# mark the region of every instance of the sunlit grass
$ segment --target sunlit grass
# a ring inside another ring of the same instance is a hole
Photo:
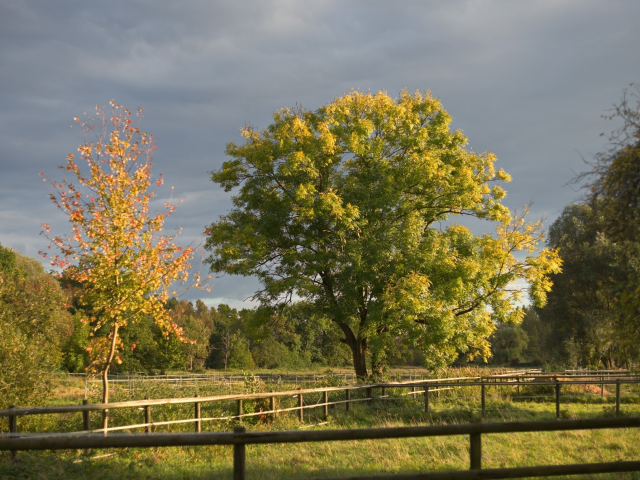
[[[463,436],[445,437],[247,446],[247,479],[303,478],[469,469],[469,440]],[[80,451],[40,452],[19,452],[14,461],[8,453],[0,454],[0,478],[21,479],[131,478],[206,479],[232,478],[232,448],[228,446],[101,450],[86,456]],[[305,410],[305,421],[301,425],[295,412],[280,415],[274,419],[245,418],[243,423],[249,431],[264,430],[332,429],[385,427],[416,425],[465,423],[480,417],[479,388],[465,387],[456,391],[444,390],[430,394],[430,413],[425,413],[422,393],[412,399],[407,389],[388,388],[386,394],[399,398],[385,399],[375,398],[371,403],[355,403],[347,414],[344,405],[331,407],[325,424],[321,408]],[[483,468],[490,468],[629,460],[639,460],[640,429],[610,430],[483,435]],[[520,397],[515,386],[498,384],[487,388],[486,422],[550,420],[555,418],[555,402],[552,387],[521,387]],[[191,385],[147,382],[132,386],[124,384],[113,389],[112,401],[139,399],[216,395],[232,392],[228,387],[217,385]],[[560,416],[567,419],[609,417],[615,414],[615,396],[599,396],[599,387],[584,392],[578,387],[563,386],[564,394],[590,393],[588,397],[563,397]],[[19,430],[32,432],[81,430],[82,426],[81,414],[23,416],[19,420]],[[187,418],[193,416],[193,405],[173,405],[152,408],[153,421]],[[79,404],[84,393],[84,385],[60,384],[59,397],[50,404]],[[138,409],[111,410],[111,426],[143,422],[143,412]],[[621,408],[623,415],[640,415],[640,404],[637,387],[624,389]],[[235,402],[203,404],[202,416],[234,415]],[[235,393],[245,389],[262,391],[294,389],[295,385],[267,382],[263,384],[234,387]],[[236,421],[203,422],[203,431],[231,431]],[[156,432],[193,431],[193,423],[157,427]],[[640,473],[565,478],[640,479]],[[260,405],[248,400],[244,406],[244,412],[255,411]],[[280,399],[280,408],[295,405],[295,398]],[[99,389],[87,390],[91,401],[99,401]],[[320,401],[320,395],[316,394],[304,397],[308,404]],[[323,386],[322,382],[308,382],[297,387],[308,388]],[[100,414],[92,413],[93,428],[99,426]],[[343,398],[344,392],[331,393],[330,400]],[[363,396],[365,391],[353,392],[352,398]],[[536,394],[543,396],[535,399],[522,398]],[[374,397],[382,393],[376,388]]]

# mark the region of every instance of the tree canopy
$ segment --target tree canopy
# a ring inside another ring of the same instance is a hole
[[[607,206],[604,200],[596,199],[587,204],[572,204],[565,207],[561,215],[549,228],[548,246],[558,249],[563,262],[563,272],[551,275],[555,286],[548,296],[548,304],[539,311],[541,319],[553,331],[549,338],[549,354],[560,363],[597,365],[605,363],[612,367],[617,363],[628,362],[632,353],[625,345],[624,338],[627,334],[621,328],[621,315],[616,300],[617,285],[625,282],[633,272],[624,255],[623,249],[607,233]]]
[[[640,87],[632,84],[631,92],[625,91],[620,103],[614,106],[613,111],[607,118],[622,123],[619,127],[614,129],[609,136],[609,147],[604,151],[597,154],[591,170],[579,176],[578,180],[589,179],[585,186],[589,189],[589,199],[598,199],[606,211],[604,229],[607,235],[621,250],[624,255],[625,262],[632,270],[631,274],[617,284],[616,301],[621,312],[624,324],[619,327],[625,331],[629,349],[636,346],[640,340],[638,322],[640,315],[640,239]]]
[[[62,362],[62,345],[72,333],[73,326],[71,317],[66,310],[67,297],[55,278],[45,272],[42,266],[37,260],[22,255],[7,247],[0,245],[0,408],[6,408],[12,405],[39,404],[48,397],[51,390],[51,372],[58,368]]]
[[[206,247],[213,254],[207,259],[213,272],[258,276],[263,287],[255,296],[264,304],[275,304],[298,297],[309,301],[341,329],[343,342],[351,348],[356,374],[367,376],[366,356],[370,349],[374,368],[384,362],[390,348],[399,340],[424,351],[427,363],[433,366],[451,362],[460,352],[472,357],[489,355],[488,337],[495,328],[493,321],[517,322],[523,313],[513,306],[523,290],[513,285],[518,279],[528,283],[531,296],[541,305],[551,285],[546,275],[560,270],[557,253],[549,249],[533,254],[543,235],[541,222],[525,223],[524,212],[514,215],[501,202],[506,192],[497,182],[511,179],[507,173],[494,167],[495,157],[492,153],[477,154],[465,148],[466,139],[460,131],[450,131],[451,118],[432,94],[402,92],[395,100],[382,91],[375,94],[352,91],[315,111],[282,109],[274,114],[272,125],[261,131],[248,126],[242,129],[244,144],[228,143],[227,153],[231,158],[211,178],[227,191],[235,190],[232,210],[208,227]],[[471,217],[498,223],[495,234],[474,235],[469,228],[452,221],[456,217]],[[514,255],[521,250],[529,254],[523,262]]]

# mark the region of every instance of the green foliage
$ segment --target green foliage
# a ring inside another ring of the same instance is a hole
[[[527,335],[529,339],[527,347],[524,353],[525,360],[532,364],[538,365],[543,363],[545,359],[551,359],[547,346],[549,345],[551,337],[551,329],[549,325],[541,320],[534,306],[527,306],[523,308],[524,314],[523,321],[520,325]]]
[[[493,356],[496,363],[512,363],[516,364],[523,359],[523,354],[528,346],[529,340],[528,336],[521,326],[515,325],[500,325],[493,334],[491,339]]]
[[[206,360],[210,354],[211,348],[209,344],[209,340],[214,328],[214,319],[217,314],[214,308],[210,309],[200,300],[197,299],[195,309],[192,303],[186,300],[179,301],[172,299],[173,301],[166,306],[170,309],[172,320],[183,330],[183,334],[187,341],[182,343],[183,356],[187,366],[190,370],[203,368]]]
[[[124,328],[121,333],[123,342],[131,347],[121,353],[122,363],[115,367],[116,371],[151,372],[157,370],[162,371],[185,368],[185,358],[182,343],[175,335],[166,336],[162,330],[157,326],[151,317],[144,317],[139,321]]]
[[[58,283],[51,275],[47,274],[38,262],[0,245],[0,408],[5,408],[11,405],[26,405],[41,404],[50,393],[50,373],[58,368],[62,361],[61,346],[72,331],[72,320],[65,307],[66,297]]]
[[[491,317],[501,322],[519,322],[521,312],[513,306],[521,292],[512,283],[518,279],[529,283],[531,296],[541,305],[550,286],[546,274],[560,269],[555,252],[545,249],[536,256],[532,255],[542,236],[540,223],[526,224],[522,215],[513,216],[501,202],[506,192],[493,182],[510,180],[508,174],[494,168],[495,156],[489,153],[477,154],[465,149],[466,139],[461,132],[448,129],[452,119],[432,95],[404,92],[395,100],[382,91],[374,95],[353,91],[314,112],[284,109],[275,113],[273,123],[265,130],[243,129],[244,145],[228,144],[227,153],[231,158],[211,178],[228,192],[237,188],[233,210],[209,227],[206,246],[212,271],[258,276],[264,288],[255,295],[265,306],[288,302],[295,295],[313,304],[317,313],[333,322],[340,332],[340,341],[349,347],[357,375],[366,377],[369,348],[374,362],[387,362],[397,339],[424,352],[425,362],[432,366],[446,365],[462,353],[471,358],[490,354],[487,339],[495,327]],[[448,221],[453,216],[469,216],[497,223],[496,235],[473,235],[468,228]],[[513,255],[521,250],[530,255],[522,262]]]
[[[73,327],[71,334],[62,347],[63,355],[62,365],[64,369],[70,372],[84,373],[86,368],[89,364],[89,356],[86,349],[89,343],[91,328],[88,322],[84,321],[81,314],[76,313],[73,317]]]
[[[563,272],[551,276],[555,286],[548,298],[548,304],[538,312],[542,320],[551,330],[547,344],[550,360],[572,365],[597,365],[605,363],[611,366],[629,361],[636,353],[626,346],[621,335],[628,335],[620,327],[620,313],[615,301],[617,286],[631,275],[631,266],[626,262],[621,246],[610,239],[606,232],[606,218],[608,210],[602,200],[595,200],[586,205],[572,204],[565,207],[561,215],[549,228],[549,247],[558,248],[563,262]]]
[[[615,301],[621,314],[617,327],[621,334],[621,340],[626,351],[638,354],[637,346],[640,342],[639,326],[640,310],[640,217],[640,87],[632,84],[633,89],[630,94],[626,90],[620,103],[614,106],[613,113],[607,118],[623,123],[620,127],[613,130],[609,136],[609,149],[596,155],[592,170],[580,176],[579,180],[588,177],[592,180],[585,185],[590,189],[590,200],[599,200],[604,213],[603,231],[610,240],[616,243],[622,257],[622,261],[629,267],[626,277],[616,283]]]
[[[247,339],[237,334],[233,334],[231,340],[231,351],[228,360],[228,367],[234,369],[240,369],[247,370],[255,368],[255,363],[252,356]]]

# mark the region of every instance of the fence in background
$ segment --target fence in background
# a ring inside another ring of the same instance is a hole
[[[22,408],[11,408],[0,411],[0,415],[8,419],[9,433],[15,436],[18,432],[18,418],[29,415],[83,413],[83,433],[98,432],[104,433],[124,430],[143,429],[148,433],[153,427],[192,423],[196,432],[201,432],[202,422],[229,420],[240,420],[246,417],[258,416],[262,418],[286,412],[297,412],[300,421],[304,421],[304,410],[322,408],[324,417],[328,416],[329,406],[344,405],[347,412],[352,404],[358,402],[369,402],[373,400],[399,400],[408,396],[416,400],[420,394],[423,399],[425,412],[430,412],[432,395],[438,395],[441,391],[465,388],[478,388],[479,397],[466,397],[480,399],[479,409],[482,416],[486,415],[487,392],[493,388],[509,388],[518,390],[526,386],[548,386],[554,393],[557,419],[561,416],[562,387],[572,385],[594,385],[599,386],[604,397],[604,385],[615,386],[615,414],[620,415],[622,390],[623,385],[638,385],[640,379],[626,371],[623,375],[603,374],[598,377],[591,374],[588,379],[574,380],[575,375],[527,373],[493,375],[485,377],[463,377],[443,379],[431,379],[394,383],[385,383],[302,389],[274,392],[223,395],[183,398],[153,399],[97,404],[89,404],[87,400],[80,405]],[[112,426],[107,429],[91,429],[90,413],[118,409],[138,409],[144,412],[144,421],[133,424]],[[153,421],[151,408],[164,405],[184,405],[193,404],[193,416],[177,420]],[[202,415],[202,405],[218,402],[236,402],[235,414],[207,417]],[[244,402],[262,400],[264,406],[251,412],[245,412]],[[279,409],[275,399],[287,399],[296,398],[294,406]],[[304,403],[312,396],[318,398],[317,403]],[[358,398],[353,397],[352,393],[364,394]]]

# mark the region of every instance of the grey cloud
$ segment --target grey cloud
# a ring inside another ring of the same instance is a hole
[[[0,241],[32,256],[47,243],[38,235],[40,221],[51,221],[54,231],[68,231],[64,219],[47,200],[48,186],[37,177],[40,170],[55,179],[63,176],[56,169],[83,139],[70,127],[72,117],[113,99],[131,108],[145,107],[144,130],[154,133],[158,143],[154,171],[164,174],[168,185],[175,185],[175,196],[184,198],[170,223],[183,226],[183,242],[200,241],[203,228],[230,208],[230,196],[209,181],[208,172],[223,165],[225,143],[240,140],[237,127],[249,123],[259,128],[267,127],[273,110],[298,103],[313,110],[353,87],[365,90],[384,89],[395,96],[402,88],[432,90],[453,117],[453,127],[463,129],[473,150],[496,152],[499,165],[514,176],[506,202],[512,209],[534,199],[533,215],[555,219],[565,204],[581,196],[565,184],[584,167],[581,159],[604,148],[600,133],[612,127],[599,116],[620,98],[621,89],[640,77],[638,2],[573,0],[514,2],[495,0],[386,2],[370,0],[307,2],[288,0],[230,2],[188,1],[84,2],[73,0],[23,2],[0,0],[0,173]],[[257,288],[256,280],[228,277],[218,280],[208,298],[244,299]]]

